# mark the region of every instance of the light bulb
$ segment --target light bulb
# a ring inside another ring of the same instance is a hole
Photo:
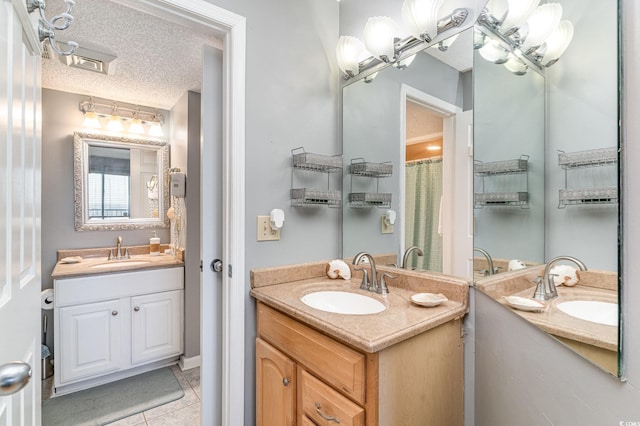
[[[143,134],[144,133],[144,129],[142,123],[142,122],[139,118],[135,117],[132,120],[127,132],[139,134]]]
[[[497,64],[502,64],[508,61],[509,52],[499,41],[495,40],[490,40],[481,48],[478,51],[483,58],[490,62]]]
[[[438,11],[445,0],[405,0],[402,7],[402,14],[404,25],[408,28],[410,33],[416,38],[429,42],[437,36]]]
[[[390,17],[370,17],[364,27],[363,36],[365,45],[367,50],[375,57],[387,63],[393,61],[395,53],[394,44],[394,38],[396,34],[397,24]]]
[[[526,74],[528,67],[525,63],[514,55],[510,53],[508,61],[504,65],[508,70],[517,75],[522,75]]]
[[[571,22],[567,20],[561,21],[556,29],[545,42],[546,48],[546,52],[544,53],[543,62],[548,67],[554,64],[564,52],[571,42],[573,35],[573,26]]]
[[[84,114],[83,126],[85,127],[96,128],[100,128],[101,126],[97,113],[94,111],[86,111]]]
[[[152,122],[150,127],[149,130],[149,135],[152,136],[156,137],[160,137],[164,136],[164,134],[162,128],[161,123],[157,121],[153,121],[155,122]]]
[[[503,21],[507,13],[509,6],[507,0],[489,0],[487,3],[486,8],[489,13],[496,21],[501,22]]]
[[[562,6],[558,3],[548,3],[538,7],[527,20],[528,33],[522,45],[522,49],[526,51],[530,48],[540,46],[550,35],[557,27],[560,21],[562,14]]]
[[[120,132],[124,130],[124,128],[119,116],[113,114],[109,116],[107,127],[108,131]]]
[[[501,26],[501,32],[505,32],[512,28],[520,28],[540,3],[540,0],[508,0],[508,12]]]
[[[358,38],[350,36],[341,36],[338,41],[336,48],[336,55],[339,68],[346,74],[352,77],[359,73],[359,62],[364,50],[364,45]]]

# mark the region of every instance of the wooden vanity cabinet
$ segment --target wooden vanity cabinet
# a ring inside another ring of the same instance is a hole
[[[257,308],[256,373],[256,425],[349,425],[463,425],[463,343],[461,319],[453,320],[375,353],[366,353],[352,348],[258,301]]]

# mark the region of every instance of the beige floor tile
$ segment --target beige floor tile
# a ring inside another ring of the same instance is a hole
[[[173,411],[179,410],[185,407],[193,405],[199,402],[199,397],[195,394],[194,390],[189,387],[188,389],[184,389],[185,396],[177,400],[154,408],[144,412],[145,417],[147,421],[151,418],[162,416]]]
[[[133,415],[109,424],[109,426],[133,426],[146,425],[146,421],[143,413],[138,413]]]
[[[147,424],[150,426],[196,426],[200,425],[200,402],[169,413],[159,417],[147,418]]]

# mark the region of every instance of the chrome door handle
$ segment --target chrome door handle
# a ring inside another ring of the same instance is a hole
[[[210,265],[211,270],[215,272],[221,272],[223,268],[223,263],[220,259],[216,259],[212,261]]]
[[[321,404],[317,402],[315,402],[315,404],[316,412],[325,420],[329,422],[333,422],[340,423],[340,419],[338,417],[325,414],[322,410]]]
[[[5,396],[13,394],[23,389],[29,382],[32,376],[32,370],[29,364],[23,362],[19,362],[11,362],[0,366],[0,396]]]

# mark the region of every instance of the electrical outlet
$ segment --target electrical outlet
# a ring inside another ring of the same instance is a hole
[[[393,234],[394,232],[394,225],[387,225],[387,223],[385,221],[385,217],[384,214],[381,218],[381,233],[384,234]]]
[[[257,216],[257,241],[269,241],[280,240],[280,230],[275,230],[271,228],[270,220],[270,216]]]

